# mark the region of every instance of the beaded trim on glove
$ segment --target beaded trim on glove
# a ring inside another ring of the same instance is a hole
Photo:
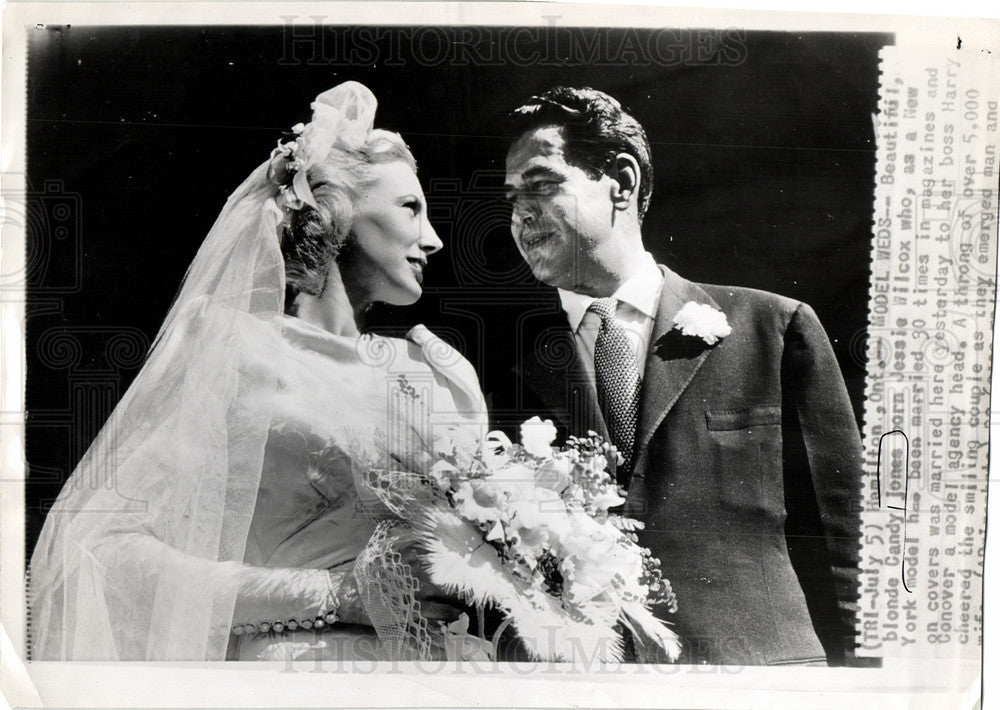
[[[319,630],[336,623],[339,618],[335,610],[340,607],[340,601],[337,594],[335,581],[328,572],[326,577],[327,595],[320,612],[314,619],[290,619],[286,621],[264,621],[236,625],[231,628],[232,635],[239,636],[246,634],[275,632],[294,631],[299,629],[308,630],[312,629]],[[330,611],[321,611],[325,609]]]
[[[317,616],[313,619],[290,619],[286,621],[266,621],[237,625],[232,628],[232,635],[239,636],[246,634],[275,632],[280,633],[286,631],[295,631],[299,629],[308,630],[312,629],[321,630],[327,626],[331,626],[339,620],[335,611]]]

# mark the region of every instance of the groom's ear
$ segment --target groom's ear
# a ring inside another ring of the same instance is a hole
[[[637,202],[637,198],[640,178],[640,172],[637,160],[631,155],[627,153],[621,153],[616,156],[611,173],[612,181],[611,198],[615,208],[625,212],[631,205]]]

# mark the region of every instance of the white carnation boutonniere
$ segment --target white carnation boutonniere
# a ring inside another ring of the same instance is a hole
[[[674,329],[679,331],[683,335],[701,338],[710,347],[731,334],[732,330],[723,312],[709,305],[688,301],[680,310],[674,318]]]

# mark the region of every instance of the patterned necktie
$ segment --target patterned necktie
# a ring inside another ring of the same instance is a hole
[[[594,359],[596,385],[600,404],[611,438],[624,459],[623,465],[618,468],[618,480],[623,486],[627,482],[635,441],[641,379],[635,359],[635,351],[624,326],[615,318],[618,302],[615,298],[602,298],[594,301],[588,308],[601,318],[601,324],[596,338]]]

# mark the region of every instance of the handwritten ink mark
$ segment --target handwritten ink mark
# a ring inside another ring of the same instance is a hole
[[[903,437],[905,444],[905,454],[904,503],[902,507],[893,505],[885,505],[886,508],[903,512],[903,524],[902,547],[904,552],[901,556],[901,579],[903,587],[908,593],[913,593],[906,583],[906,562],[905,553],[907,538],[907,515],[909,480],[910,444],[908,437],[902,430],[894,430],[881,434],[878,445],[878,455],[876,468],[877,490],[878,507],[882,509],[881,482],[882,443],[886,437],[897,434]]]

